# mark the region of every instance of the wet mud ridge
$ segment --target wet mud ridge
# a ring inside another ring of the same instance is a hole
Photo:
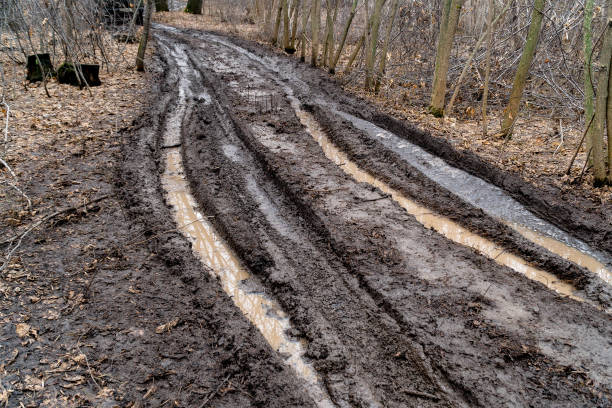
[[[325,95],[315,77],[303,74],[294,62],[216,34],[157,26],[154,32],[165,84],[154,104],[162,119],[158,125],[143,124],[140,134],[149,134],[155,166],[138,171],[155,173],[160,184],[148,187],[165,195],[166,209],[198,258],[203,271],[225,291],[223,307],[216,308],[220,318],[227,309],[229,331],[239,309],[268,345],[259,362],[253,352],[243,357],[260,367],[273,359],[293,388],[286,396],[294,402],[306,395],[317,406],[568,406],[605,406],[611,403],[612,372],[610,292],[604,278],[608,266],[603,258],[600,270],[563,257],[552,248],[539,245],[481,209],[461,200],[426,176],[389,147],[377,142],[360,124],[340,115],[338,100]],[[278,375],[268,374],[271,388],[281,384]],[[372,163],[380,156],[391,171]]]

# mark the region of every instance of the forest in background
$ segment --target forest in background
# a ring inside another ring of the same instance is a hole
[[[590,181],[597,187],[612,181],[608,142],[607,116],[612,114],[607,102],[610,68],[610,30],[606,30],[609,4],[605,1],[483,0],[232,0],[190,0],[185,11],[204,14],[214,21],[244,32],[244,25],[252,25],[249,37],[270,43],[310,64],[322,67],[338,77],[346,86],[369,97],[383,97],[398,104],[425,108],[436,117],[476,121],[479,133],[476,137],[507,141],[519,127],[530,131],[529,125],[536,122],[546,125],[549,134],[555,136],[555,155],[567,147],[572,131],[578,139],[568,153],[563,174],[573,174],[581,182],[585,174],[592,174]]]

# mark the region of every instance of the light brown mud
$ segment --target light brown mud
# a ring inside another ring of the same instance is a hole
[[[612,285],[612,275],[605,265],[593,257],[581,251],[552,238],[543,235],[530,229],[515,223],[508,223],[508,225],[517,231],[526,238],[535,243],[543,247],[567,260],[585,268],[598,276],[605,282]]]

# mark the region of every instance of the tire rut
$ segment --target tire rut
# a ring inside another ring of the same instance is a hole
[[[189,114],[189,125],[183,132],[183,153],[194,195],[205,210],[215,216],[214,223],[252,272],[258,275],[290,315],[301,335],[309,341],[308,355],[325,378],[329,393],[339,405],[380,401],[384,404],[506,405],[545,404],[562,401],[568,406],[601,405],[597,392],[609,389],[610,371],[605,368],[610,356],[591,352],[592,347],[604,349],[609,331],[609,318],[596,313],[584,321],[579,320],[590,308],[559,298],[484,258],[425,230],[377,190],[351,180],[327,160],[295,116],[281,88],[267,70],[208,43],[174,33],[167,36],[190,45],[191,64],[197,65],[217,104],[215,113],[197,104]],[[571,339],[579,354],[565,359],[557,340],[569,333],[587,333],[592,339]],[[563,374],[573,370],[574,360],[589,367],[589,381],[595,381],[595,392],[581,389],[581,379]],[[529,386],[535,374],[541,387],[537,389]],[[534,332],[528,326],[537,324],[544,333]],[[250,79],[241,74],[250,67]],[[408,388],[410,380],[421,386]],[[351,384],[346,378],[361,379]],[[215,71],[199,67],[203,63]],[[449,275],[449,266],[457,276]]]

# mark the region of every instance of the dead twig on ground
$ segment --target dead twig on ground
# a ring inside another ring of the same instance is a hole
[[[0,268],[0,273],[4,270],[15,252],[20,246],[25,237],[34,230],[47,221],[55,217],[64,213],[76,210],[81,207],[85,207],[103,200],[109,197],[109,195],[104,195],[104,196],[91,200],[86,203],[74,206],[57,211],[44,217],[32,224],[23,232],[11,238],[0,243],[0,246],[9,244],[9,249],[4,262]]]
[[[588,124],[585,128],[581,139],[572,157],[565,173],[565,174],[569,175],[571,171],[571,169],[576,158],[588,133],[589,129],[593,123],[594,115],[593,115],[590,120]],[[588,163],[588,159],[587,157],[587,161]]]
[[[232,375],[228,375],[218,386],[215,390],[208,395],[200,406],[200,408],[204,408],[215,395],[218,394],[221,389],[229,380],[231,376]]]

